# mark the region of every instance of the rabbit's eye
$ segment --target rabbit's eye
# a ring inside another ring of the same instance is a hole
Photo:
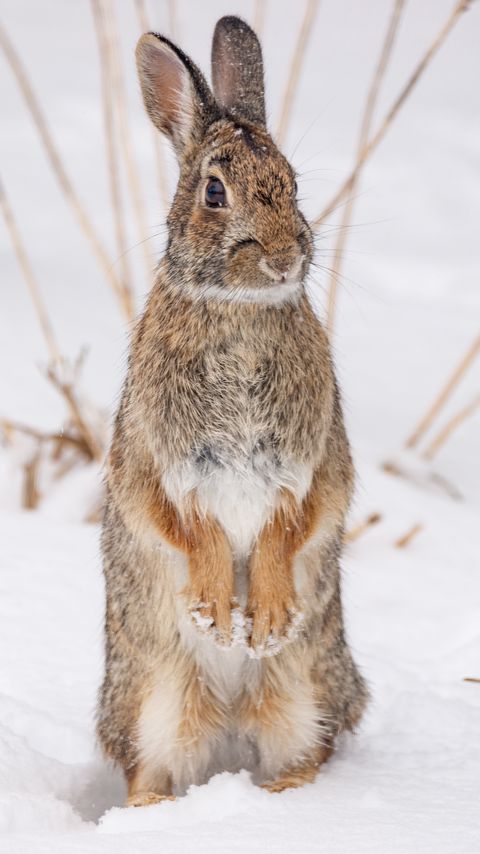
[[[207,183],[205,191],[205,201],[208,207],[215,208],[224,207],[226,203],[226,192],[223,183],[217,178],[213,177],[209,177]]]

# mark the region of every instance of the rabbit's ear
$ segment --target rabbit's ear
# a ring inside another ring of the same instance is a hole
[[[252,29],[241,18],[234,16],[225,16],[218,21],[214,34],[212,48],[212,70],[213,92],[218,103],[234,115],[245,118],[255,123],[265,126],[266,122],[262,51],[258,38]]]
[[[167,39],[154,33],[149,33],[142,36],[137,44],[136,53],[137,68],[146,109],[154,125],[163,133],[170,137],[179,158],[181,160],[190,144],[201,141],[207,127],[216,118],[217,106],[203,75],[190,59],[178,48]]]

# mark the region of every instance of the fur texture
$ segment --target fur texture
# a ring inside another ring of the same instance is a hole
[[[312,235],[296,203],[294,173],[266,131],[261,50],[255,35],[244,22],[230,16],[217,23],[212,53],[214,94],[192,62],[166,39],[152,33],[141,38],[136,55],[146,108],[157,127],[170,136],[180,161],[180,180],[168,220],[169,242],[144,313],[135,331],[107,469],[107,495],[102,542],[107,593],[105,677],[99,700],[98,733],[105,752],[123,766],[129,783],[129,804],[143,804],[177,793],[222,769],[250,768],[258,781],[274,792],[313,780],[318,766],[330,755],[337,734],[359,722],[368,693],[353,661],[343,632],[339,563],[344,519],[352,492],[353,471],[327,339],[303,288],[313,251]],[[208,178],[223,182],[226,204],[212,209],[205,194]],[[250,57],[249,74],[245,75],[244,56]]]

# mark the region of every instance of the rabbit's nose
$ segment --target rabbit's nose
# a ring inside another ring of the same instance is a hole
[[[274,282],[279,283],[294,279],[299,274],[304,258],[303,254],[297,254],[293,261],[277,260],[270,258],[268,260],[264,257],[260,260],[259,265],[260,269]]]

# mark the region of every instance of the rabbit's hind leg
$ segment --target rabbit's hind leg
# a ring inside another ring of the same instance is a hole
[[[239,728],[256,746],[259,759],[258,780],[272,791],[280,791],[284,788],[302,785],[314,779],[319,765],[328,758],[331,742],[330,734],[321,718],[304,650],[292,644],[275,657],[261,660],[256,680],[250,684],[242,702],[239,719]]]
[[[128,775],[128,795],[125,804],[128,807],[132,806],[137,807],[151,805],[166,800],[173,800],[175,799],[172,793],[172,784],[170,776],[166,771],[161,772],[156,768],[140,763]]]
[[[163,797],[181,793],[190,785],[205,782],[214,747],[224,732],[227,724],[227,711],[200,675],[194,662],[186,656],[179,656],[176,660],[160,667],[153,677],[150,689],[142,703],[136,728],[137,738],[138,772],[134,776],[129,796],[134,797],[152,792]]]
[[[274,780],[264,782],[261,787],[272,793],[279,793],[288,788],[296,788],[315,781],[316,776],[320,766],[327,761],[334,749],[329,746],[316,746],[313,750],[310,758],[279,773]]]

